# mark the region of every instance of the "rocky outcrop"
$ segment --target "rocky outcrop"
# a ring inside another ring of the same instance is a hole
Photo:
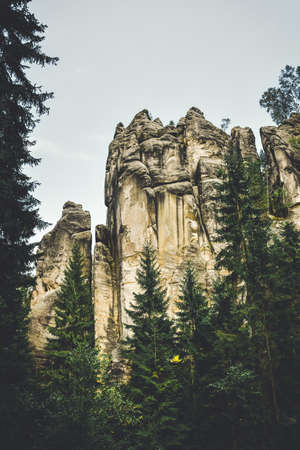
[[[291,114],[289,119],[285,121],[278,127],[273,126],[263,127],[260,131],[264,150],[267,158],[268,170],[268,180],[271,212],[276,216],[289,217],[300,228],[300,150],[294,147],[291,140],[294,137],[300,135],[300,114]]]
[[[32,302],[31,341],[41,354],[47,337],[47,327],[52,316],[53,300],[62,282],[63,274],[75,238],[80,240],[86,263],[86,273],[91,277],[95,312],[95,331],[98,342],[117,359],[118,344],[126,332],[125,324],[130,322],[127,311],[133,299],[133,293],[138,291],[136,276],[142,250],[146,240],[150,240],[157,251],[162,277],[170,302],[170,315],[175,313],[175,302],[178,298],[180,283],[187,258],[193,261],[204,289],[210,292],[215,274],[215,256],[219,249],[216,237],[215,207],[213,197],[218,172],[231,145],[235,146],[245,158],[257,158],[254,136],[250,128],[234,128],[230,136],[207,120],[199,109],[192,107],[176,126],[170,124],[165,127],[159,119],[152,120],[147,110],[140,111],[126,128],[120,122],[116,128],[114,138],[109,148],[105,181],[105,201],[107,208],[107,223],[96,227],[95,245],[91,272],[90,246],[91,242],[89,213],[83,211],[81,206],[68,202],[64,205],[63,216],[52,231],[41,240],[37,270],[37,283]]]
[[[191,108],[184,118],[180,119],[177,126],[169,125],[164,127],[159,119],[152,120],[147,110],[140,111],[126,129],[121,122],[117,125],[113,141],[110,146],[106,169],[105,192],[105,201],[107,208],[107,226],[97,226],[93,278],[96,319],[96,336],[106,345],[112,347],[126,331],[124,324],[129,323],[129,318],[126,312],[133,298],[133,292],[137,292],[136,274],[142,249],[146,240],[151,240],[153,246],[157,249],[162,278],[170,300],[170,315],[174,314],[175,304],[179,294],[179,287],[186,260],[191,259],[198,269],[199,277],[205,289],[210,290],[214,276],[214,266],[215,256],[218,246],[215,241],[216,233],[216,226],[212,196],[220,167],[224,164],[224,157],[229,147],[231,139],[245,157],[257,157],[254,135],[249,128],[234,128],[231,137],[208,121],[199,109]]]
[[[34,348],[37,358],[43,358],[43,351],[48,334],[47,328],[53,316],[53,303],[57,293],[64,279],[64,272],[71,254],[74,242],[78,240],[84,260],[84,269],[86,274],[90,279],[91,273],[91,221],[89,212],[83,210],[81,205],[69,201],[64,204],[61,218],[53,229],[43,237],[39,246],[36,273],[36,286],[32,296],[31,309],[30,340]]]

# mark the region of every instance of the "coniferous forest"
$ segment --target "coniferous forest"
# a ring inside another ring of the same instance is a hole
[[[245,160],[234,146],[228,149],[224,168],[220,169],[213,196],[220,249],[215,259],[219,275],[209,293],[201,287],[196,269],[190,261],[186,261],[175,318],[168,314],[169,300],[161,278],[155,250],[149,240],[145,243],[136,277],[139,287],[129,310],[126,337],[122,342],[118,367],[109,354],[104,354],[94,336],[94,313],[90,281],[85,275],[79,246],[75,243],[55,305],[55,323],[50,325],[43,367],[36,367],[27,338],[31,286],[35,284],[32,270],[35,259],[34,246],[29,239],[46,225],[39,215],[39,203],[33,195],[36,184],[24,172],[24,167],[37,165],[39,161],[31,155],[30,136],[41,116],[49,111],[46,103],[53,95],[30,81],[25,66],[56,64],[58,60],[43,53],[41,47],[46,27],[29,11],[28,0],[0,0],[0,322],[0,440],[2,449],[43,450],[289,450],[300,448],[300,233],[287,219],[275,225],[271,219],[264,159]],[[293,104],[283,105],[280,100],[288,86],[281,83],[280,96],[273,88],[265,93],[262,102],[278,121],[297,107],[297,98],[292,97]],[[285,81],[291,76],[296,87],[299,73],[288,66],[282,76]],[[277,207],[285,208],[279,199]]]

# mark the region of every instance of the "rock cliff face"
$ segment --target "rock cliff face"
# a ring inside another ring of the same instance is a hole
[[[266,154],[269,171],[269,187],[271,203],[271,209],[274,215],[280,213],[278,203],[283,201],[287,207],[286,212],[291,220],[293,220],[298,227],[300,227],[300,150],[294,147],[291,142],[291,138],[300,135],[300,114],[293,113],[290,118],[277,127],[272,126],[260,128],[261,136],[264,150]]]
[[[137,292],[136,275],[142,248],[146,240],[151,240],[153,246],[157,249],[163,282],[167,287],[167,291],[170,301],[170,315],[175,313],[175,301],[179,294],[179,286],[186,260],[191,259],[197,267],[203,287],[210,290],[214,276],[214,263],[217,246],[215,242],[216,228],[213,203],[211,199],[218,170],[224,163],[224,157],[228,149],[231,139],[245,157],[257,157],[254,135],[249,128],[234,128],[231,137],[206,120],[202,112],[196,108],[191,108],[184,118],[180,119],[177,126],[168,125],[164,127],[159,119],[152,120],[147,110],[139,112],[126,129],[121,123],[117,125],[114,139],[110,146],[106,169],[105,192],[105,201],[107,208],[107,225],[98,227],[96,233],[96,243],[94,259],[94,296],[96,316],[96,336],[110,348],[127,332],[123,324],[130,323],[126,311],[133,299],[133,292]]]
[[[57,292],[63,281],[64,272],[71,254],[74,242],[78,240],[84,260],[84,268],[87,275],[91,277],[91,221],[89,212],[83,210],[81,205],[69,201],[64,204],[61,218],[56,225],[53,230],[46,234],[41,241],[38,252],[38,259],[36,271],[37,280],[35,289],[32,296],[31,311],[30,340],[35,350],[37,357],[42,358],[44,348],[48,334],[47,328],[53,316],[53,303]]]
[[[64,205],[62,217],[52,231],[45,236],[41,242],[37,270],[37,286],[33,295],[32,310],[31,340],[40,355],[46,340],[48,324],[52,317],[53,299],[62,281],[63,274],[75,239],[80,240],[86,263],[86,272],[91,278],[95,308],[96,336],[103,347],[117,355],[118,342],[126,332],[125,324],[130,322],[126,311],[133,299],[133,292],[137,292],[136,274],[142,249],[146,240],[150,240],[157,251],[163,281],[166,286],[170,302],[170,315],[174,314],[175,302],[179,294],[179,286],[186,260],[191,259],[198,269],[199,278],[204,288],[210,291],[215,274],[214,269],[215,256],[218,251],[214,205],[211,199],[219,170],[230,145],[234,145],[244,158],[257,158],[254,134],[250,128],[233,128],[230,136],[206,120],[202,112],[192,107],[176,126],[172,125],[164,126],[159,119],[152,120],[147,110],[140,111],[126,129],[121,122],[117,125],[113,141],[110,145],[106,168],[105,189],[105,201],[107,208],[107,223],[96,227],[96,239],[91,270],[91,242],[89,213],[82,210],[82,206],[69,202]],[[299,191],[300,152],[291,147],[290,137],[300,135],[300,115],[293,114],[290,119],[279,127],[265,127],[260,131],[269,166],[269,185],[271,193],[283,185],[289,199],[288,215],[300,226]]]

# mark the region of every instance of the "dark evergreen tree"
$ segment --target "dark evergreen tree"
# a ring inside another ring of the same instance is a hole
[[[215,333],[214,350],[214,367],[210,374],[209,392],[208,425],[208,439],[212,446],[207,448],[219,449],[223,448],[244,449],[259,448],[259,442],[263,440],[262,431],[258,425],[263,422],[261,411],[261,384],[253,367],[253,359],[246,310],[246,305],[240,301],[240,291],[234,283],[227,277],[216,279],[213,292],[212,321]]]
[[[212,198],[216,203],[216,220],[218,224],[217,235],[218,233],[217,242],[226,243],[217,256],[217,260],[216,269],[222,268],[228,270],[228,280],[237,286],[244,275],[245,268],[245,264],[247,257],[247,249],[244,231],[244,223],[246,219],[244,212],[245,207],[244,200],[246,198],[248,189],[245,173],[245,167],[239,153],[236,149],[231,148],[225,158],[226,168],[220,171],[220,183],[215,183],[216,195]]]
[[[28,64],[38,64],[43,66],[50,63],[55,63],[57,59],[48,57],[41,52],[40,43],[44,38],[45,25],[40,24],[27,7],[29,0],[3,0],[0,6],[0,160],[0,249],[1,317],[5,317],[1,332],[1,347],[7,352],[9,347],[14,346],[13,352],[19,366],[22,358],[18,353],[19,346],[15,342],[24,327],[24,319],[26,312],[23,307],[20,288],[24,288],[30,280],[28,272],[34,259],[33,252],[34,244],[28,242],[36,230],[44,226],[44,222],[40,218],[38,212],[38,201],[31,195],[37,184],[22,172],[25,165],[34,166],[40,161],[30,155],[30,146],[34,143],[29,141],[29,135],[32,131],[37,121],[35,113],[39,115],[49,112],[44,102],[52,97],[52,93],[42,92],[41,88],[35,84],[31,83],[27,77],[26,70]],[[11,367],[4,376],[14,381],[18,373],[22,379],[24,377],[15,367],[13,361]],[[11,361],[12,357],[8,358],[6,352],[6,360]],[[26,346],[24,341],[23,354]]]
[[[252,410],[243,410],[243,434],[237,420],[242,410],[235,402],[236,415],[232,414],[232,425],[223,429],[232,429],[232,436],[227,437],[238,447],[240,442],[249,443],[249,430],[254,429],[253,418],[259,418],[263,422],[259,409],[259,394],[262,390],[261,375],[262,359],[268,367],[266,380],[272,387],[273,379],[273,354],[267,351],[268,338],[266,318],[266,284],[270,273],[268,247],[270,236],[270,221],[267,215],[267,198],[266,185],[259,161],[244,161],[237,149],[231,148],[226,159],[226,170],[222,174],[222,183],[216,186],[220,203],[217,210],[218,240],[224,245],[217,257],[217,268],[225,269],[229,273],[216,283],[214,295],[214,321],[217,335],[216,350],[219,355],[218,371],[223,376],[211,385],[214,386],[223,386],[227,393],[223,391],[221,396],[223,412],[219,417],[227,415],[230,402],[228,391],[229,374],[234,374],[233,379],[240,385],[236,392],[231,385],[232,395],[242,389],[246,394],[248,382],[249,394],[254,390],[258,394],[248,398],[248,405],[252,404]],[[276,410],[276,395],[274,391],[275,396],[266,409]],[[238,372],[243,377],[238,381]],[[252,384],[256,379],[256,387]],[[248,413],[248,419],[244,416]]]
[[[61,368],[59,372],[59,377],[52,373],[50,394],[46,401],[47,419],[41,428],[40,438],[36,439],[39,447],[45,450],[77,450],[98,448],[100,447],[93,447],[93,442],[97,441],[97,428],[95,420],[100,418],[97,411],[99,407],[96,397],[97,388],[98,388],[97,378],[100,368],[100,364],[97,349],[92,347],[87,341],[81,341],[78,340],[70,351],[65,352],[64,361],[64,372]]]
[[[226,277],[222,278],[215,280],[212,298],[213,302],[211,310],[211,319],[215,334],[216,334],[215,349],[218,361],[218,372],[224,374],[229,367],[240,362],[241,355],[245,349],[245,338],[247,341],[248,332],[245,322],[245,310],[244,305],[239,302],[239,292],[235,285],[230,283]]]
[[[299,380],[300,366],[300,329],[299,325],[300,309],[300,234],[291,223],[285,223],[282,227],[279,235],[273,237],[273,241],[270,247],[270,277],[267,300],[269,305],[268,314],[269,318],[268,327],[270,351],[274,354],[274,385],[276,390],[278,407],[278,421],[281,426],[281,435],[282,443],[292,439],[296,440],[300,438],[297,434],[299,428],[300,412],[299,404],[300,386]]]
[[[226,165],[226,170],[221,172],[221,183],[215,185],[217,193],[213,199],[217,200],[216,219],[219,226],[217,240],[224,245],[216,259],[216,269],[224,269],[229,273],[226,277],[229,286],[238,296],[241,302],[251,302],[251,297],[256,288],[261,276],[265,275],[267,263],[267,245],[270,238],[270,221],[267,214],[268,201],[266,183],[261,169],[259,160],[244,161],[241,155],[237,149],[231,148],[225,159]]]
[[[214,343],[212,327],[208,304],[201,287],[197,281],[195,270],[189,261],[181,284],[181,292],[180,299],[176,304],[178,309],[176,313],[177,337],[178,352],[179,356],[177,375],[179,377],[182,388],[182,402],[180,410],[183,422],[190,431],[184,443],[184,448],[189,449],[196,449],[202,444],[206,437],[203,432],[203,425],[206,421],[207,407],[207,385],[211,380],[211,372],[213,364],[213,347]]]
[[[94,336],[94,315],[92,298],[89,279],[84,273],[83,259],[78,242],[75,242],[69,262],[64,274],[64,281],[54,302],[55,326],[48,326],[51,335],[48,339],[46,348],[47,364],[43,371],[45,385],[49,393],[49,398],[47,403],[49,412],[49,419],[44,432],[43,448],[56,449],[76,449],[91,448],[93,437],[93,419],[95,412],[97,386],[97,378],[99,371],[99,364],[98,353],[95,347]]]
[[[55,390],[61,389],[67,392],[70,385],[69,382],[73,375],[66,357],[80,344],[87,343],[92,349],[94,346],[94,315],[92,298],[89,280],[84,274],[83,261],[78,242],[75,242],[72,251],[72,255],[70,259],[64,275],[64,281],[57,296],[54,303],[55,321],[55,326],[50,326],[49,330],[52,336],[48,338],[46,349],[49,367],[46,368],[46,374]]]
[[[249,417],[256,418],[255,435],[257,448],[281,449],[284,441],[289,442],[295,438],[295,427],[285,425],[296,423],[298,415],[296,404],[292,399],[291,390],[297,391],[299,387],[295,374],[299,364],[297,349],[298,343],[298,318],[299,266],[298,255],[299,238],[291,225],[286,225],[281,235],[277,237],[271,232],[270,221],[267,212],[268,205],[265,181],[258,162],[243,161],[237,152],[231,151],[227,160],[227,170],[223,175],[223,183],[217,187],[221,202],[216,219],[220,223],[219,240],[224,246],[217,258],[217,266],[226,269],[229,273],[216,285],[215,294],[214,318],[219,339],[216,345],[216,349],[220,348],[225,369],[222,379],[211,384],[215,387],[222,386],[227,392],[223,399],[228,399],[228,373],[235,373],[234,380],[238,372],[249,371],[249,393],[254,389],[257,393],[256,399],[248,413]],[[245,445],[249,437],[240,434],[242,428],[234,424],[237,449],[241,440]],[[243,424],[252,424],[243,417]],[[259,402],[259,393],[263,394]]]
[[[180,448],[180,426],[176,423],[177,413],[177,385],[172,360],[174,356],[174,327],[167,315],[168,302],[165,291],[160,284],[160,272],[156,261],[155,252],[148,242],[144,248],[139,269],[137,273],[137,280],[141,290],[139,294],[134,294],[135,301],[127,312],[132,322],[125,326],[129,329],[129,334],[124,343],[124,355],[128,363],[130,371],[130,379],[128,385],[129,398],[140,408],[142,418],[140,426],[136,430],[136,448],[161,449],[171,449]]]
[[[21,398],[32,398],[32,392],[24,393],[25,387],[29,388],[29,380],[32,374],[32,365],[27,338],[27,318],[28,308],[23,299],[22,293],[32,281],[29,272],[34,258],[33,251],[34,245],[28,242],[37,229],[43,228],[44,224],[38,213],[38,201],[32,196],[36,185],[23,171],[24,167],[37,165],[39,161],[30,155],[30,146],[34,144],[28,139],[38,120],[38,116],[48,112],[45,102],[52,97],[52,93],[43,92],[41,87],[30,81],[27,76],[27,68],[34,64],[43,66],[57,62],[57,58],[50,58],[41,51],[40,43],[43,39],[46,26],[41,24],[28,9],[29,0],[2,0],[0,4],[0,288],[0,378],[1,418],[1,434],[3,445],[7,437],[6,448],[19,448],[19,442],[25,449],[30,433],[24,410],[28,416],[28,408],[22,403]]]

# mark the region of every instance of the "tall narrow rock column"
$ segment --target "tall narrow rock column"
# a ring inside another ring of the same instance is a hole
[[[84,271],[90,280],[91,274],[91,220],[89,212],[82,209],[82,205],[68,201],[64,204],[61,218],[57,223],[54,228],[43,237],[39,246],[36,274],[37,277],[36,286],[32,296],[31,306],[29,338],[34,350],[36,357],[42,362],[43,356],[43,352],[47,339],[48,333],[47,329],[53,316],[53,304],[55,298],[64,278],[64,272],[70,258],[75,241],[79,242],[80,247],[84,260]]]
[[[199,279],[205,289],[210,292],[215,274],[214,263],[219,244],[215,242],[216,226],[212,196],[217,181],[217,172],[224,163],[224,157],[229,147],[231,138],[240,146],[242,154],[256,153],[254,137],[250,129],[236,129],[232,138],[208,121],[199,109],[192,107],[176,126],[171,124],[164,127],[159,119],[152,120],[147,110],[139,112],[126,129],[120,122],[117,126],[114,138],[110,146],[106,169],[105,200],[107,207],[107,227],[105,233],[109,234],[110,244],[104,243],[106,238],[99,238],[96,245],[94,264],[95,308],[99,313],[98,331],[101,336],[105,331],[101,315],[106,323],[110,307],[115,312],[110,316],[115,322],[115,328],[119,327],[119,337],[126,335],[125,323],[129,323],[127,310],[134,299],[133,293],[138,291],[136,275],[143,246],[146,240],[150,239],[153,246],[157,249],[163,283],[167,288],[167,293],[170,300],[170,314],[174,315],[179,292],[179,286],[187,259],[191,259],[197,268]]]

